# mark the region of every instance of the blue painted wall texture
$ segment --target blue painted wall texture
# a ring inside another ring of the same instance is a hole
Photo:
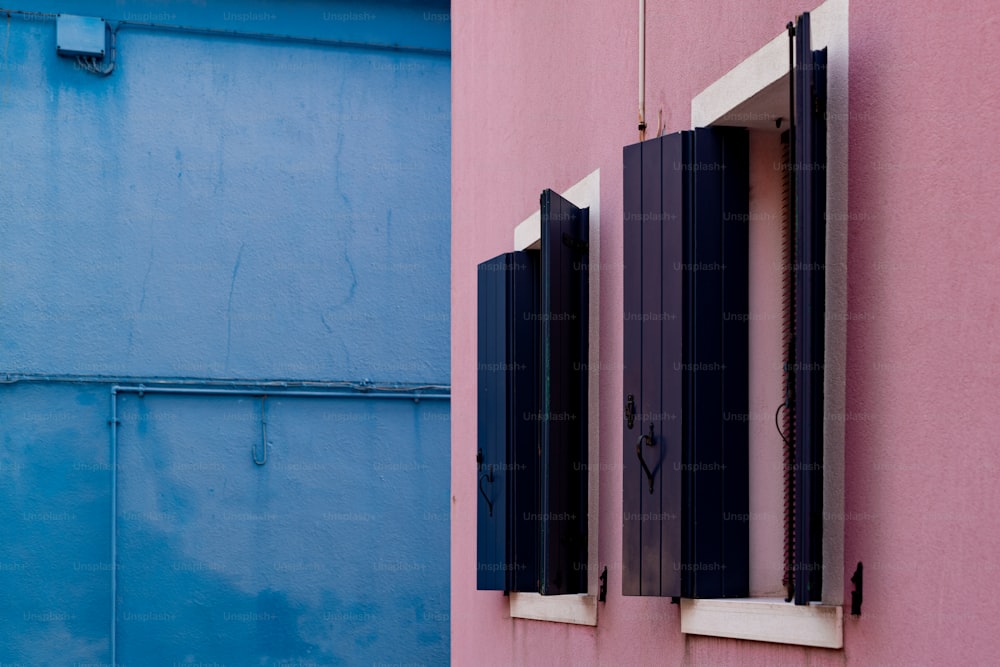
[[[449,641],[449,401],[429,399],[449,384],[450,72],[448,2],[35,2],[18,9],[119,19],[116,71],[105,79],[56,54],[56,20],[35,15],[0,16],[0,521],[0,663],[7,665],[298,665],[447,663]],[[118,392],[115,454],[110,444],[113,385],[243,389],[257,396]],[[357,388],[378,385],[425,398],[386,398]],[[353,394],[349,398],[287,395],[292,390]],[[297,40],[226,34],[221,31],[291,36]]]

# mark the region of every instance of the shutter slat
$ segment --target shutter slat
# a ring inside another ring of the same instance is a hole
[[[669,134],[662,138],[662,165],[661,184],[662,196],[661,245],[663,288],[662,300],[661,359],[659,365],[661,376],[661,394],[657,430],[663,436],[658,445],[661,449],[662,462],[659,477],[662,481],[662,493],[658,519],[662,533],[661,549],[662,553],[660,595],[674,597],[681,596],[682,531],[683,447],[683,374],[684,352],[683,344],[684,302],[684,221],[687,217],[686,185],[689,173],[686,167],[690,159],[690,132]]]
[[[644,143],[627,146],[623,149],[623,314],[623,452],[623,546],[622,589],[623,595],[641,595],[642,519],[643,496],[646,481],[633,450],[643,424],[638,416],[642,399],[642,341],[643,327],[641,319],[643,278],[642,267],[642,235],[644,224],[642,217],[642,156]],[[626,412],[631,409],[633,414],[631,427]]]
[[[651,494],[645,470],[640,467],[642,476],[640,513],[647,518],[642,521],[641,538],[641,593],[648,595],[660,595],[662,551],[662,525],[651,515],[659,515],[664,487],[664,473],[662,466],[664,435],[661,422],[656,418],[662,410],[663,354],[663,326],[658,316],[663,310],[663,231],[661,222],[662,212],[662,140],[652,140],[644,143],[642,151],[642,255],[641,317],[643,318],[641,347],[642,368],[641,401],[637,402],[639,414],[636,420],[637,434],[630,444],[633,451],[625,454],[632,461],[639,462],[635,450],[637,445],[653,477]],[[653,427],[651,446],[647,438],[639,445],[637,435],[649,436]]]

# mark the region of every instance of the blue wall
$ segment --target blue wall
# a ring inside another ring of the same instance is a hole
[[[103,79],[56,55],[53,19],[14,15],[5,23],[0,56],[0,381],[0,519],[0,662],[28,665],[106,663],[111,661],[112,483],[109,418],[113,383],[164,382],[177,386],[267,386],[267,463],[261,466],[261,399],[254,397],[121,393],[117,398],[117,662],[133,666],[206,662],[231,665],[447,663],[449,639],[448,401],[284,396],[274,382],[412,387],[448,384],[450,79],[448,4],[438,2],[348,3],[131,3],[35,2],[30,9],[195,27],[404,46],[395,50],[158,30],[127,24],[117,31],[118,69]]]

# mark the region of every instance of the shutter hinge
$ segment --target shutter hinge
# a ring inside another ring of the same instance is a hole
[[[823,98],[819,95],[813,94],[813,110],[814,114],[818,115],[822,115],[825,111],[823,107]]]
[[[635,413],[635,402],[633,394],[628,394],[624,415],[627,422],[627,426],[630,430],[634,427]]]
[[[589,251],[589,244],[587,242],[572,236],[568,233],[564,232],[562,235],[562,239],[563,243],[575,251],[585,254]]]
[[[854,584],[855,589],[851,594],[851,615],[860,617],[861,611],[863,588],[863,564],[859,561],[855,572],[850,581]]]
[[[599,577],[600,583],[598,602],[606,602],[607,586],[607,566],[605,566],[602,571]]]

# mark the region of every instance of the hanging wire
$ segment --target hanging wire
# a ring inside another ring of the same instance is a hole
[[[104,67],[101,66],[101,61],[92,56],[77,56],[76,61],[77,65],[86,71],[104,77],[108,76],[114,71],[116,64],[116,37],[120,24],[112,30],[109,25],[106,29],[110,31],[111,38],[110,43],[110,49],[108,65]]]

